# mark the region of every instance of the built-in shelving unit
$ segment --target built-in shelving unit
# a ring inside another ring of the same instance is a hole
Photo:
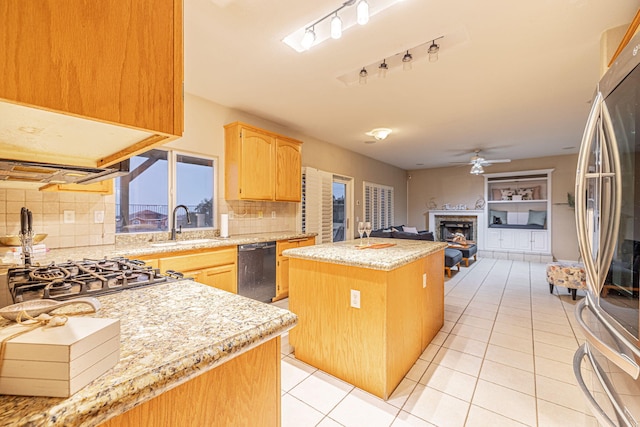
[[[546,169],[489,174],[485,174],[485,228],[485,250],[502,252],[551,255],[551,228],[552,224],[551,211],[551,174],[554,169]]]

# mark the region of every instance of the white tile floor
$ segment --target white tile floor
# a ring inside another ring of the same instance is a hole
[[[572,365],[573,353],[584,339],[575,323],[573,312],[575,303],[564,290],[550,294],[545,275],[545,264],[483,258],[445,280],[445,321],[444,326],[389,399],[384,401],[327,374],[296,359],[286,334],[282,341],[282,427],[333,426],[541,426],[597,426],[596,420],[590,416],[573,376]],[[275,303],[286,308],[288,300]]]

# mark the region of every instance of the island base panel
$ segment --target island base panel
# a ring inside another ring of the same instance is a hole
[[[296,358],[346,381],[383,399],[387,399],[419,357],[423,348],[423,339],[432,338],[431,331],[443,324],[423,316],[425,292],[423,286],[423,274],[443,276],[443,250],[429,256],[435,256],[433,264],[438,266],[438,272],[427,272],[424,258],[390,271],[386,271],[294,258],[290,258],[290,280],[289,309],[299,316],[299,324],[290,331],[290,343],[295,349]],[[350,290],[360,291],[360,309],[350,306]],[[443,287],[443,278],[435,277],[427,282],[429,291],[438,286]],[[444,307],[435,307],[436,312],[441,313]],[[433,303],[444,305],[434,298]],[[444,293],[441,288],[434,293]]]
[[[137,427],[141,426],[156,427],[184,426],[197,427],[220,426],[275,427],[280,426],[281,388],[281,370],[280,337],[277,337],[231,360],[104,423],[99,427]]]

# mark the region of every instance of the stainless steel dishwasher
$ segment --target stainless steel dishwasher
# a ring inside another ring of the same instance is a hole
[[[238,246],[238,294],[247,297],[264,302],[271,302],[276,293],[276,242],[262,242],[264,243],[247,244]]]

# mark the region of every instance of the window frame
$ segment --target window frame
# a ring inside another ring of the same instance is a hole
[[[169,148],[160,147],[156,147],[151,150],[163,151],[167,153],[167,205],[167,226],[166,230],[145,230],[129,232],[116,231],[116,235],[125,235],[145,233],[164,233],[170,231],[171,227],[171,216],[173,211],[177,205],[177,162],[178,156],[184,156],[198,158],[211,161],[213,170],[212,177],[212,225],[205,227],[196,227],[184,229],[185,231],[208,230],[215,230],[218,226],[218,205],[217,201],[219,174],[218,167],[219,161],[218,157]],[[120,201],[116,197],[113,204],[117,206]],[[196,214],[190,211],[191,216]],[[117,208],[115,214],[118,215]]]

